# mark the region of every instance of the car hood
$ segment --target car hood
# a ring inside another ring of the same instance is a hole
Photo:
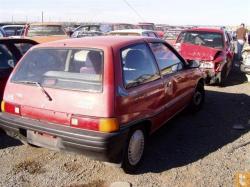
[[[195,45],[191,44],[182,43],[179,49],[180,54],[187,60],[200,60],[213,61],[216,57],[218,54],[222,52],[220,49],[216,49],[208,47]]]
[[[41,36],[27,37],[39,43],[51,42],[54,41],[59,40],[66,39],[70,38],[66,35],[53,35],[49,36]]]

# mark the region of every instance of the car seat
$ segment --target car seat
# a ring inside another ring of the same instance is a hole
[[[102,68],[102,54],[101,56],[100,52],[96,51],[92,51],[88,52],[85,64],[85,66],[80,68],[80,73],[84,73],[97,74],[101,74]]]

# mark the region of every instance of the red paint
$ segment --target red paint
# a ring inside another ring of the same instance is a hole
[[[150,38],[124,37],[99,37],[65,40],[41,44],[34,47],[35,48],[45,47],[68,48],[93,48],[103,50],[104,56],[103,92],[95,93],[79,91],[64,90],[45,87],[46,91],[50,94],[53,100],[49,101],[37,86],[21,84],[16,84],[9,81],[7,84],[4,96],[4,101],[11,101],[21,106],[21,114],[25,117],[64,125],[73,126],[72,122],[72,118],[77,117],[79,124],[88,129],[97,130],[96,121],[89,119],[110,118],[116,118],[121,126],[126,126],[131,123],[143,120],[149,120],[152,125],[150,132],[154,131],[160,127],[168,120],[190,103],[195,88],[198,82],[202,77],[200,70],[196,68],[183,70],[172,75],[164,77],[160,77],[156,80],[139,86],[127,89],[123,87],[122,66],[120,52],[122,48],[140,43],[155,42],[163,42],[162,40]],[[125,94],[124,96],[119,89],[122,89]]]

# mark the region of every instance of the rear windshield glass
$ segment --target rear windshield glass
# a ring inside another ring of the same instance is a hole
[[[187,31],[189,32],[182,32],[179,37],[177,41],[177,43],[190,43],[196,45],[200,45],[208,47],[217,48],[222,48],[224,47],[223,36],[221,33],[211,32],[192,31],[191,31]]]
[[[64,32],[62,27],[60,26],[54,25],[56,26],[50,25],[52,26],[48,25],[46,25],[42,26],[44,25],[39,26],[33,25],[33,26],[31,25],[28,31],[27,36],[31,37],[34,36],[41,36],[58,35],[65,35],[65,32]]]
[[[103,62],[103,52],[98,50],[80,49],[53,49],[41,48],[31,50],[22,60],[18,66],[16,71],[12,78],[12,82],[25,84],[29,82],[36,82],[40,84],[45,87],[49,87],[61,89],[78,90],[82,91],[97,92],[102,92]]]

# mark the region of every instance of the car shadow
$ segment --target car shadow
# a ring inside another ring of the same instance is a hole
[[[224,86],[224,87],[237,85],[247,82],[248,80],[245,74],[246,73],[241,72],[240,67],[233,67],[229,75],[228,76],[228,77],[223,86]]]
[[[137,173],[140,174],[150,172],[159,173],[170,169],[187,165],[205,157],[211,153],[234,141],[250,130],[250,112],[249,108],[250,104],[250,96],[243,94],[235,94],[212,91],[206,91],[206,101],[202,110],[194,115],[188,114],[188,112],[183,112],[164,126],[154,134],[150,138],[143,162]],[[233,127],[238,124],[242,125],[246,128],[243,130],[237,130]]]
[[[4,133],[4,131],[0,129],[0,149],[2,149],[10,147],[22,145],[21,141],[18,140],[11,137]]]

